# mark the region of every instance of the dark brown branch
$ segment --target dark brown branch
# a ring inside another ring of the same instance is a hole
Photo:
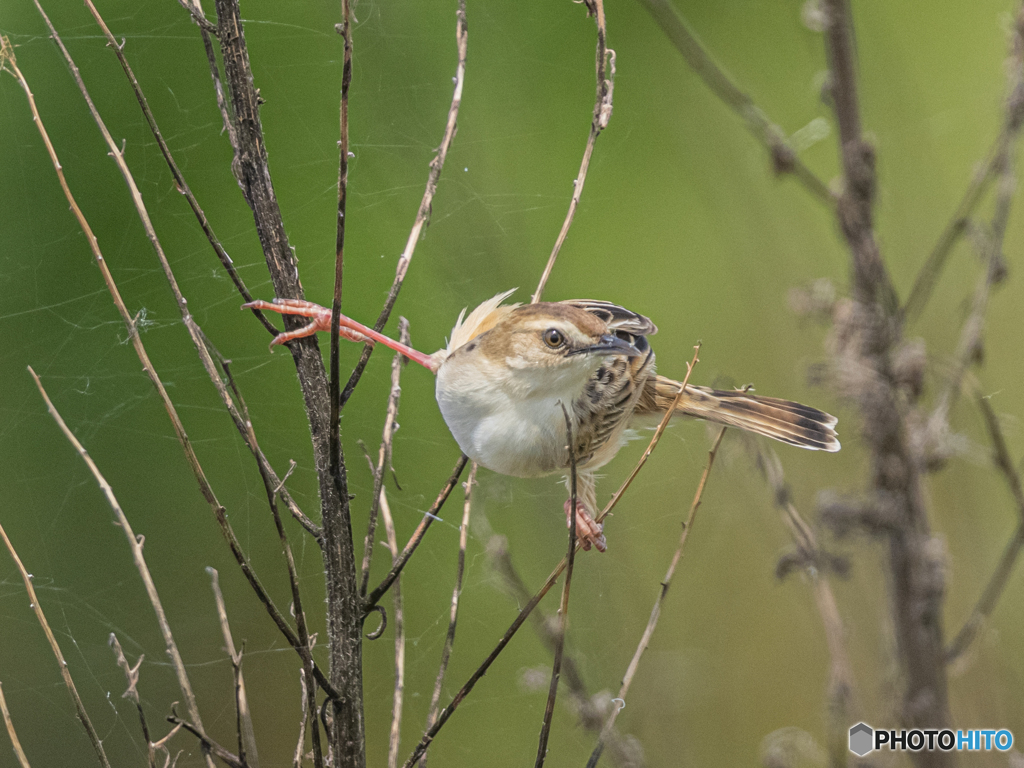
[[[708,460],[700,479],[687,518],[683,524],[679,543],[663,579],[647,624],[634,654],[623,678],[617,698],[624,703],[643,654],[648,645],[659,620],[662,607],[676,569],[693,526],[697,510],[700,506],[704,490],[715,460],[716,455],[726,430],[724,426],[719,429],[708,454]],[[587,768],[594,768],[599,761],[604,749],[604,745],[622,707],[614,707],[611,712],[587,764]]]
[[[596,141],[601,132],[608,124],[613,110],[613,93],[615,69],[615,52],[607,48],[607,34],[603,0],[585,0],[589,15],[594,16],[597,28],[596,59],[596,96],[590,130],[577,178],[574,182],[574,187],[568,211],[556,240],[537,287],[531,299],[531,303],[538,303],[569,231],[581,198]]]
[[[993,446],[993,462],[1003,475],[1010,489],[1019,517],[1018,524],[972,612],[951,643],[946,653],[948,663],[956,662],[965,653],[981,628],[993,613],[1024,546],[1024,490],[1020,476],[1010,455],[997,418],[987,397],[979,395],[978,399]]]
[[[872,457],[871,487],[876,500],[883,500],[893,511],[895,523],[887,533],[889,548],[887,568],[897,651],[904,687],[899,719],[908,727],[946,728],[950,724],[942,626],[943,573],[936,556],[921,485],[920,468],[910,447],[904,401],[891,357],[902,342],[898,303],[874,235],[872,210],[876,183],[874,150],[862,135],[855,72],[853,30],[847,0],[824,0],[826,48],[831,72],[830,91],[839,128],[844,183],[836,213],[851,256],[853,293],[852,319],[839,348],[840,369],[871,372],[850,385],[862,412],[864,437]],[[914,753],[911,758],[920,766],[949,766],[953,756],[940,751]]]
[[[316,338],[307,338],[289,344],[297,369],[309,423],[319,483],[323,532],[323,552],[327,599],[328,647],[331,685],[339,695],[335,698],[330,741],[336,762],[358,768],[366,764],[362,696],[362,615],[358,598],[346,471],[340,441],[332,452],[329,386]],[[236,158],[244,197],[251,208],[277,297],[304,298],[271,179],[266,148],[259,115],[259,99],[254,84],[237,0],[216,0],[218,24],[217,36],[221,46],[226,80],[229,84],[238,149]],[[286,328],[293,329],[301,324],[295,318],[285,318]]]
[[[464,485],[464,496],[463,515],[460,528],[460,536],[455,583],[453,588],[448,627],[429,708],[426,729],[429,730],[437,720],[442,689],[454,643],[465,564],[465,559],[468,536],[468,528],[471,510],[472,490],[475,483],[478,466],[475,462],[470,465],[469,475]],[[421,768],[426,765],[427,757],[424,753],[420,763]]]
[[[5,725],[7,731],[12,744],[13,750],[21,768],[30,768],[29,762],[17,736],[14,726],[3,692],[3,685],[0,681],[0,709]]]
[[[669,0],[639,0],[649,11],[687,63],[717,97],[742,118],[748,130],[768,150],[776,173],[793,175],[809,193],[831,208],[836,204],[835,196],[826,184],[800,160],[796,152],[788,142],[782,129],[771,121],[750,96],[741,90],[705,49],[683,18]]]
[[[571,419],[563,402],[562,407],[566,428],[566,438],[570,464],[570,520],[565,573],[554,646],[552,669],[535,764],[535,768],[542,768],[547,755],[547,747],[561,672],[564,650],[570,590],[574,566],[577,538],[577,470]]]
[[[377,604],[382,596],[386,593],[403,569],[423,538],[427,530],[435,519],[451,492],[457,484],[460,477],[468,461],[467,457],[463,454],[456,463],[451,475],[430,509],[424,515],[421,521],[405,546],[401,554],[383,580],[367,597],[363,603],[363,616],[367,615]]]
[[[456,36],[458,53],[458,61],[455,78],[455,86],[444,133],[436,154],[431,162],[425,191],[404,250],[397,263],[396,274],[383,307],[373,327],[378,332],[382,331],[389,318],[408,270],[416,245],[429,221],[433,200],[446,157],[456,132],[458,114],[462,99],[468,44],[468,32],[465,9],[465,0],[460,0],[457,16]],[[367,343],[341,395],[340,406],[344,407],[363,373],[374,348],[373,343]]]
[[[238,757],[212,739],[191,723],[180,718],[172,710],[172,715],[167,716],[167,721],[190,732],[199,740],[205,751],[213,755],[226,764],[231,768],[249,768],[246,764]]]

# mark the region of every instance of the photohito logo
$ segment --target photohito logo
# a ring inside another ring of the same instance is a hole
[[[1014,736],[1009,730],[979,729],[954,731],[946,729],[877,730],[862,722],[849,728],[849,750],[861,758],[875,750],[886,747],[890,750],[903,751],[939,750],[944,751],[988,751],[995,750],[1006,752],[1013,746]]]

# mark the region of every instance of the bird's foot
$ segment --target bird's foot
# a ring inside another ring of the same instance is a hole
[[[576,500],[576,527],[577,539],[584,550],[588,551],[594,546],[599,552],[605,552],[607,548],[606,540],[602,532],[604,527],[592,518],[582,501]],[[567,522],[567,528],[572,526],[572,499],[567,499],[564,506]]]

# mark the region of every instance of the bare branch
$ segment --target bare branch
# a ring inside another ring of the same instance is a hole
[[[172,715],[167,716],[167,721],[188,731],[198,738],[206,754],[212,754],[232,768],[249,768],[242,760],[208,736],[193,724],[178,717],[172,710]]]
[[[165,645],[188,709],[197,729],[203,730],[196,700],[186,669],[169,624],[153,579],[142,550],[142,539],[135,534],[112,489],[84,447],[76,438],[53,405],[34,370],[29,369],[50,414],[73,447],[79,454],[96,480],[128,541],[134,563],[139,573],[156,616]],[[207,752],[206,757],[208,765],[212,768],[212,760]]]
[[[702,474],[686,520],[683,524],[680,540],[661,585],[660,589],[641,639],[626,671],[617,698],[625,702],[633,679],[638,668],[640,660],[649,643],[660,617],[661,608],[694,523],[696,513],[701,502],[703,493],[719,447],[727,428],[723,426],[719,431],[708,453],[708,461]],[[587,764],[587,768],[594,768],[598,763],[606,741],[622,708],[617,706],[611,712]]]
[[[1008,542],[988,582],[970,615],[946,650],[947,663],[953,663],[963,656],[983,626],[991,616],[1004,590],[1024,544],[1024,490],[1020,476],[1010,455],[996,415],[987,397],[979,395],[977,399],[985,420],[993,446],[993,462],[1003,475],[1009,487],[1020,518],[1015,531]]]
[[[460,530],[459,550],[455,583],[453,588],[448,627],[429,708],[426,726],[428,731],[437,720],[443,684],[452,652],[455,636],[465,563],[472,495],[472,489],[475,484],[478,466],[475,462],[471,464],[468,479],[463,485],[464,493],[463,515]],[[421,768],[426,765],[427,757],[425,753],[420,762]]]
[[[124,671],[128,684],[126,691],[122,694],[122,698],[128,698],[135,704],[140,721],[141,730],[146,743],[150,768],[156,768],[156,750],[153,744],[137,687],[139,679],[139,670],[144,659],[144,655],[140,655],[135,665],[130,665],[115,634],[111,632],[108,642],[114,653],[119,667]]]
[[[388,757],[389,768],[396,768],[399,754],[401,724],[403,709],[405,674],[405,645],[406,641],[403,602],[401,590],[401,577],[399,576],[391,589],[394,611],[395,655],[395,678],[393,696],[392,719],[389,736]],[[393,521],[385,490],[381,488],[380,499],[380,511],[384,522],[387,541],[394,562],[400,555]]]
[[[749,132],[764,145],[770,154],[775,172],[781,174],[791,173],[809,193],[831,208],[835,206],[836,198],[828,186],[801,161],[780,127],[772,122],[747,93],[742,91],[707,51],[669,0],[639,0],[652,15],[687,63],[717,97],[742,118]]]
[[[7,731],[12,744],[13,750],[21,768],[31,768],[29,763],[18,738],[3,692],[3,685],[0,681],[0,709],[5,725]]]
[[[606,35],[607,37],[603,0],[586,0],[589,15],[594,15],[597,28],[596,69],[597,90],[590,131],[577,177],[575,181],[569,208],[537,287],[531,299],[531,303],[538,303],[572,223],[581,198],[589,167],[589,163],[599,134],[607,127],[613,108],[613,93],[615,69],[615,52],[607,48]]]
[[[224,599],[219,583],[219,572],[211,567],[207,567],[207,572],[211,578],[211,586],[215,599],[218,617],[225,643],[225,649],[231,660],[234,677],[236,706],[236,727],[238,738],[239,758],[242,763],[258,768],[258,760],[255,737],[242,668],[243,653],[235,648],[229,623]]]
[[[463,454],[456,463],[452,473],[431,508],[427,511],[389,572],[378,586],[370,592],[363,604],[363,616],[367,615],[377,604],[382,596],[386,593],[420,543],[427,530],[435,519],[451,492],[457,484],[460,476],[469,459]]]
[[[562,408],[566,426],[566,437],[570,466],[570,497],[571,509],[565,574],[558,618],[553,657],[552,671],[534,768],[542,768],[547,755],[547,747],[560,676],[563,658],[570,590],[577,542],[577,470],[571,419],[563,402]]]
[[[365,598],[368,584],[378,508],[383,499],[382,494],[385,468],[391,461],[394,433],[397,428],[397,415],[401,392],[400,379],[402,364],[402,356],[397,353],[392,363],[391,383],[383,432],[376,469],[371,465],[374,477],[374,488],[368,520],[368,528],[364,543],[360,589],[360,595]],[[410,345],[409,324],[402,316],[399,320],[399,339],[403,344]]]

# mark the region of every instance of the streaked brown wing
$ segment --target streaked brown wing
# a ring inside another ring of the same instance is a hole
[[[584,299],[585,300],[569,300],[558,303],[570,305],[586,311],[596,316],[606,323],[611,331],[615,333],[621,332],[636,336],[643,336],[652,335],[657,332],[657,328],[649,318],[610,302],[605,301]]]

